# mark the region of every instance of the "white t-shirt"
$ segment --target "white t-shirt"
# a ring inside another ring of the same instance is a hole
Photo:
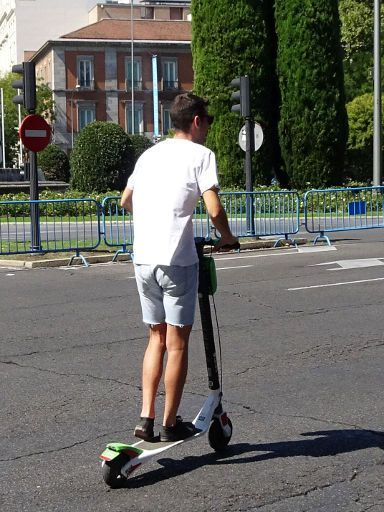
[[[198,261],[194,240],[192,218],[195,207],[201,194],[214,186],[218,188],[216,161],[214,153],[202,145],[183,139],[172,138],[158,143],[143,153],[138,160],[132,174],[129,178],[127,185],[133,192],[134,245],[133,247],[135,264],[175,265],[184,266],[192,265]]]

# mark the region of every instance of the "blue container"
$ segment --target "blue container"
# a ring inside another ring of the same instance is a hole
[[[355,215],[362,215],[366,214],[366,201],[356,201],[354,202],[350,202],[348,205],[348,212],[350,216]]]

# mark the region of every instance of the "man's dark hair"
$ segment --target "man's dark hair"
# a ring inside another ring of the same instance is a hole
[[[184,93],[176,96],[173,102],[170,113],[171,120],[175,129],[188,132],[195,116],[206,117],[210,118],[207,111],[208,105],[208,101],[191,93]]]

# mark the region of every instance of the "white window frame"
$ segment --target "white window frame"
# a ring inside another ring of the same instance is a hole
[[[131,131],[132,115],[131,102],[126,102],[126,109],[125,113],[126,121],[126,130],[128,134],[139,134],[144,135],[144,103],[140,102],[134,102],[134,132]]]
[[[146,20],[151,19],[155,19],[155,10],[153,6],[147,6],[145,7],[141,7],[141,19],[145,19]]]
[[[77,102],[77,123],[79,132],[86,126],[92,122],[96,120],[96,103],[89,103]],[[85,123],[82,119],[83,114],[85,115]]]
[[[170,129],[172,129],[172,122],[170,116],[171,106],[169,105],[164,105],[162,111],[162,132],[163,136],[167,135]]]
[[[142,90],[142,61],[141,57],[134,57],[133,62],[133,72],[134,90]],[[125,78],[126,90],[131,90],[132,81],[131,72],[131,57],[125,57]]]
[[[94,60],[93,56],[77,56],[77,85],[82,89],[94,89]],[[86,75],[83,78],[82,75],[84,74]]]
[[[162,58],[162,68],[163,86],[163,90],[176,90],[179,88],[178,83],[178,58]],[[173,68],[172,72],[169,71]]]

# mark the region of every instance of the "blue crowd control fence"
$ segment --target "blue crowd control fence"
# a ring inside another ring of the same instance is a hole
[[[230,226],[233,233],[238,237],[261,236],[282,236],[281,240],[276,241],[275,245],[279,244],[282,239],[290,240],[295,244],[295,240],[291,240],[290,236],[298,232],[300,223],[300,198],[296,191],[250,192],[232,192],[220,193],[220,198],[227,213]],[[123,252],[130,252],[132,248],[134,233],[132,216],[124,211],[119,204],[120,196],[109,196],[104,199],[102,205],[103,218],[102,222],[104,239],[105,244],[112,247],[120,247],[115,256]],[[200,198],[194,212],[193,221],[194,235],[204,237],[209,235],[211,227],[204,201]],[[254,231],[250,232],[248,228],[247,215],[247,196],[252,202],[252,207]]]
[[[100,243],[100,204],[94,199],[65,199],[63,200],[11,201],[0,201],[0,255],[20,254],[34,252],[74,252],[87,264],[80,252],[95,249]],[[31,250],[31,205],[37,205],[38,211],[38,223],[40,248]]]
[[[102,233],[104,242],[107,246],[119,248],[113,259],[114,261],[120,253],[131,253],[132,249],[134,234],[134,227],[132,215],[125,210],[120,205],[120,196],[107,196],[102,203],[102,223],[103,229]],[[195,236],[206,236],[209,232],[209,225],[208,218],[203,201],[199,200],[195,210],[193,221]]]
[[[282,237],[274,245],[278,245],[283,239],[290,240],[296,245],[296,241],[289,236],[298,233],[300,226],[300,197],[296,191],[256,191],[251,193],[241,192],[220,193],[221,200],[228,217],[231,230],[237,237],[264,236],[278,236]],[[248,211],[252,216],[251,223],[247,215]]]
[[[116,253],[114,259],[121,253],[131,252],[133,243],[134,232],[132,215],[120,206],[120,196],[107,196],[102,203],[102,216],[103,236],[104,242],[107,246],[119,248]]]
[[[378,186],[376,187],[362,187],[340,188],[317,190],[311,190],[305,193],[304,200],[305,228],[310,233],[318,233],[313,242],[315,245],[319,239],[325,240],[328,245],[332,245],[326,233],[332,232],[352,230],[371,229],[384,227],[384,187]]]

